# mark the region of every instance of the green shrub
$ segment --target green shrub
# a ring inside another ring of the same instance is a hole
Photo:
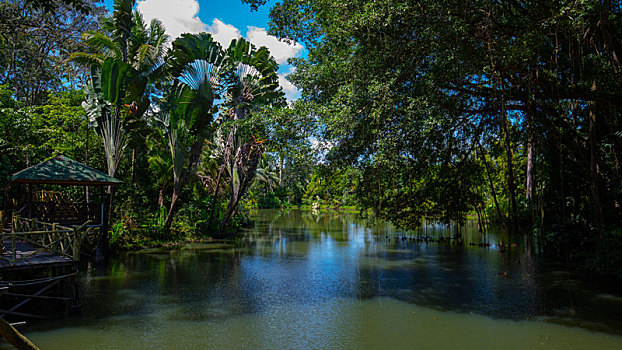
[[[573,263],[575,267],[582,271],[594,273],[605,276],[615,276],[622,279],[622,255],[619,253],[622,249],[622,228],[616,228],[602,232],[592,227],[578,223],[572,223],[564,225],[556,225],[546,232],[543,237],[545,250],[550,254],[564,258]]]

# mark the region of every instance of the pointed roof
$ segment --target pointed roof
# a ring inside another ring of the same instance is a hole
[[[45,184],[93,186],[117,185],[123,182],[106,174],[63,155],[60,155],[53,158],[15,173],[12,177],[12,182],[17,183],[34,183]]]

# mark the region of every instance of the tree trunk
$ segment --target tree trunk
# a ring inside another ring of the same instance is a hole
[[[222,177],[222,174],[224,170],[226,160],[223,156],[222,164],[221,162],[221,167],[219,168],[215,189],[213,195],[207,227],[211,227],[212,222],[216,204],[217,198],[218,193]]]
[[[162,187],[161,189],[160,187],[158,198],[158,206],[160,210],[164,205],[164,187]]]
[[[136,157],[136,150],[134,149],[132,149],[131,164],[131,182],[134,183],[135,183],[135,177],[136,161],[135,163]]]
[[[88,166],[89,164],[88,160],[89,158],[88,151],[89,153],[89,130],[88,121],[87,119],[86,126],[86,140],[85,155],[85,159],[84,164]],[[85,186],[85,200],[88,205],[89,199],[89,190],[88,186]]]
[[[534,155],[534,141],[533,120],[533,116],[528,116],[527,131],[527,159],[526,182],[526,208],[529,215],[530,226],[533,230],[535,221],[534,202],[534,187],[535,175],[534,162],[535,164]],[[525,230],[524,236],[526,244],[526,249],[530,249],[531,243],[530,234]]]
[[[213,199],[211,204],[210,213],[208,220],[208,227],[210,227],[213,221],[213,217],[215,210],[216,202],[219,189],[222,178],[222,173],[224,172],[226,164],[229,159],[231,152],[230,148],[234,141],[235,134],[234,136],[235,126],[230,132],[225,142],[223,150],[223,156],[220,167],[218,173],[215,190],[214,189]]]
[[[114,187],[110,186],[106,194],[105,195],[102,188],[102,197],[101,199],[102,203],[107,202],[107,208],[108,209],[104,208],[103,219],[102,217],[103,222],[98,240],[98,244],[96,248],[95,261],[97,263],[103,263],[106,259],[109,242],[109,231],[112,220],[113,207],[113,203]]]
[[[516,202],[516,192],[514,172],[513,166],[513,152],[511,147],[511,143],[508,125],[509,121],[504,106],[502,112],[502,128],[504,136],[504,144],[506,152],[507,163],[508,171],[508,190],[510,198],[511,209],[512,215],[512,226],[515,227],[518,223],[518,210]]]
[[[284,159],[284,158],[280,151],[279,154],[279,187],[282,186],[282,175]]]
[[[234,212],[238,204],[239,198],[238,196],[235,196],[229,204],[226,212],[220,225],[219,231],[221,235],[224,235],[224,230],[227,224],[233,215]]]
[[[591,195],[592,195],[593,212],[594,218],[593,218],[595,226],[602,230],[604,227],[604,218],[602,205],[600,196],[599,172],[597,158],[598,150],[596,124],[596,114],[594,111],[593,102],[589,112],[589,118],[590,160]]]
[[[202,137],[195,142],[191,147],[190,154],[187,167],[183,173],[175,176],[180,176],[173,181],[175,182],[170,205],[164,225],[164,232],[168,233],[170,230],[171,224],[176,211],[176,204],[177,200],[181,194],[186,183],[191,173],[195,172],[202,151],[204,139],[206,138]]]
[[[168,233],[170,230],[175,211],[175,207],[177,200],[179,197],[181,191],[177,188],[180,186],[176,186],[173,191],[169,208],[164,224],[164,229],[163,227],[164,232]]]
[[[526,206],[528,211],[531,215],[531,224],[533,227],[534,219],[534,196],[535,192],[534,188],[535,184],[535,176],[534,141],[534,130],[533,121],[534,117],[532,111],[533,113],[533,108],[530,108],[527,124],[527,159],[526,182],[526,191],[525,195],[526,199]],[[532,106],[531,102],[529,106]]]
[[[6,321],[2,318],[0,318],[0,336],[6,339],[9,344],[13,345],[16,349],[21,350],[39,350],[39,348],[35,345],[28,339],[24,336]]]
[[[253,141],[242,145],[235,151],[235,155],[232,162],[232,182],[230,199],[226,214],[221,223],[219,232],[224,235],[224,229],[234,213],[236,213],[239,201],[244,195],[252,183],[256,173],[257,166],[262,155],[263,151],[260,144]],[[237,175],[237,181],[234,179]]]
[[[378,179],[378,201],[379,199],[378,208],[378,214],[380,214],[382,210],[382,196],[381,185],[380,176]]]
[[[490,168],[483,151],[483,147],[478,142],[479,150],[480,148],[481,157],[484,163],[490,188],[493,199],[498,217],[501,222],[504,222],[504,217],[501,212],[498,202],[496,192],[493,181],[492,180]]]

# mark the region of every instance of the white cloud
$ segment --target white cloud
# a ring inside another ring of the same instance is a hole
[[[214,39],[222,44],[223,48],[227,48],[232,39],[242,38],[240,30],[232,25],[215,18],[209,27],[198,18],[199,4],[197,0],[139,0],[137,4],[137,10],[142,13],[144,19],[148,22],[155,18],[159,19],[163,24],[172,41],[183,33],[197,33],[205,31],[211,33]],[[264,46],[268,48],[278,64],[284,64],[288,58],[297,57],[303,49],[302,45],[298,43],[289,44],[269,35],[265,29],[249,26],[247,30],[246,38],[258,48]],[[288,73],[278,74],[280,87],[281,85],[288,101],[293,101],[299,97],[298,89],[286,79],[287,75],[293,72],[295,68],[291,67]]]
[[[295,85],[286,79],[286,76],[294,72],[295,68],[296,67],[290,67],[289,72],[285,74],[278,74],[279,83],[282,88],[287,100],[290,101],[290,102],[299,98],[299,92]]]
[[[232,39],[241,37],[241,33],[239,29],[232,25],[225,23],[218,19],[214,19],[211,25],[205,25],[198,16],[199,10],[199,4],[197,0],[138,0],[136,9],[140,12],[148,23],[155,18],[159,19],[163,24],[172,41],[183,33],[196,33],[207,31],[211,33],[215,40],[219,41],[223,47],[227,47]],[[246,38],[250,41],[257,47],[265,46],[269,49],[272,55],[279,64],[285,63],[289,57],[297,57],[303,49],[302,45],[298,43],[289,44],[279,40],[275,37],[268,34],[264,28],[248,26],[247,31]]]
[[[139,0],[137,4],[137,10],[141,12],[147,23],[156,18],[162,22],[171,42],[184,33],[198,33],[206,30],[206,24],[202,22],[198,16],[199,8],[199,3],[195,0]]]
[[[232,39],[237,39],[241,38],[241,34],[239,29],[232,25],[226,24],[218,19],[214,19],[212,25],[207,28],[207,31],[212,34],[212,37],[222,45],[222,47],[226,49],[229,45]]]
[[[278,64],[283,64],[288,58],[298,56],[303,47],[298,42],[291,45],[280,41],[275,37],[268,35],[265,29],[249,26],[247,33],[246,38],[257,47],[266,46]],[[241,33],[235,26],[225,23],[218,19],[214,19],[212,25],[207,28],[207,31],[211,33],[215,40],[221,43],[224,48],[228,47],[232,39],[242,38]],[[288,101],[292,101],[299,98],[299,93],[297,88],[285,78],[294,71],[294,67],[290,67],[289,72],[282,74],[278,74],[279,82],[280,86],[282,87]]]
[[[264,28],[253,27],[249,26],[247,33],[247,39],[253,43],[257,47],[265,46],[269,49],[271,54],[279,64],[286,62],[288,58],[297,57],[303,48],[301,44],[297,43],[291,44],[281,41],[275,37],[268,34]]]

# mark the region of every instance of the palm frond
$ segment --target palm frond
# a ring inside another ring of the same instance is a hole
[[[122,51],[117,42],[112,39],[103,33],[96,31],[87,31],[82,34],[83,39],[87,45],[95,49],[103,51],[104,55],[109,54],[106,56],[112,56],[120,59],[122,55]]]
[[[73,53],[70,53],[69,57],[67,60],[84,66],[89,67],[93,65],[97,65],[101,66],[104,59],[103,55],[99,54],[92,54],[81,52],[77,52]]]

